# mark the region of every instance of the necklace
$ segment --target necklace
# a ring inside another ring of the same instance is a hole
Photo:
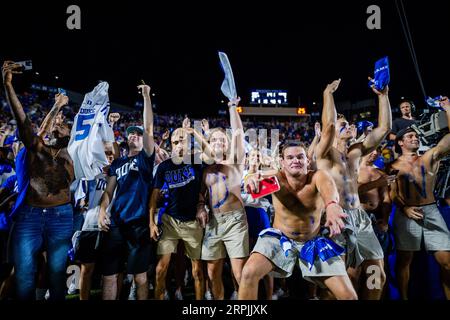
[[[57,158],[59,154],[62,149],[61,147],[56,153],[54,156],[52,153],[52,157],[54,161],[56,161],[56,157]]]

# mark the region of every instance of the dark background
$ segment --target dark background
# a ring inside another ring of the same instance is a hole
[[[251,89],[286,89],[291,106],[298,106],[299,102],[311,109],[313,101],[320,101],[321,93],[327,83],[339,77],[343,79],[336,100],[357,100],[370,98],[373,94],[367,86],[367,76],[372,75],[375,61],[385,55],[389,56],[391,67],[391,102],[396,105],[401,96],[415,99],[418,106],[424,106],[424,101],[397,13],[394,1],[294,1],[250,2],[210,1],[203,3],[196,1],[163,1],[159,2],[147,1],[76,1],[70,2],[42,1],[30,3],[15,1],[7,3],[1,3],[0,26],[1,30],[0,59],[33,60],[33,81],[85,93],[91,90],[100,79],[110,82],[111,101],[131,106],[140,99],[135,88],[141,78],[151,85],[158,112],[177,112],[195,115],[215,115],[221,106],[221,100],[225,100],[220,91],[223,75],[217,54],[218,50],[226,52],[233,68],[238,93],[243,99],[244,105],[248,104]],[[449,94],[450,55],[448,49],[450,25],[449,1],[418,1],[404,0],[405,7],[427,95]],[[81,9],[81,30],[67,30],[66,25],[66,7],[71,4],[78,4]],[[381,7],[381,30],[367,30],[367,7],[374,3]]]

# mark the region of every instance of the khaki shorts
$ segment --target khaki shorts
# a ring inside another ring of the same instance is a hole
[[[429,204],[431,205],[421,206],[423,211],[424,219],[417,221],[409,218],[402,212],[398,208],[394,217],[394,234],[396,245],[396,249],[402,251],[420,251],[422,239],[423,238],[426,251],[450,251],[450,233],[444,220],[436,204]]]
[[[178,242],[181,239],[184,243],[186,255],[191,259],[195,260],[199,260],[201,256],[203,233],[203,229],[197,221],[197,220],[183,222],[176,219],[167,214],[162,214],[162,234],[161,238],[158,242],[157,249],[157,255],[163,255],[176,253]]]
[[[315,259],[314,264],[310,270],[307,263],[299,258],[299,254],[305,243],[294,241],[293,249],[286,255],[281,246],[278,238],[271,236],[259,236],[252,253],[256,252],[261,254],[271,261],[275,265],[275,270],[270,273],[273,276],[279,278],[285,278],[290,277],[296,264],[298,264],[301,270],[303,278],[309,281],[324,287],[323,280],[318,278],[322,277],[347,276],[346,266],[342,256],[338,256],[332,257],[325,261],[323,261],[318,257]]]
[[[249,237],[247,220],[245,210],[242,209],[229,212],[212,215],[206,227],[202,248],[202,260],[207,260],[207,261],[223,259],[228,254],[229,258],[244,258],[249,256]]]
[[[335,238],[335,242],[347,249],[346,258],[346,263],[347,267],[357,268],[364,260],[379,260],[384,258],[384,254],[380,244],[372,226],[372,222],[370,219],[368,214],[362,209],[346,209],[342,210],[348,215],[348,218],[344,219],[345,227],[343,233]]]

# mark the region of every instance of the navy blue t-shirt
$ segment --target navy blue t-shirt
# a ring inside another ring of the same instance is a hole
[[[125,223],[142,218],[148,219],[149,212],[148,207],[149,194],[152,183],[152,175],[155,157],[155,153],[148,157],[143,149],[140,153],[132,157],[124,157],[114,160],[108,172],[108,176],[117,176],[117,185],[114,202],[111,209],[111,215],[112,219],[115,224]]]
[[[158,165],[154,180],[153,188],[158,189],[162,189],[165,183],[168,188],[168,198],[164,201],[168,203],[164,212],[181,221],[188,221],[195,220],[202,178],[203,169],[203,165],[197,164],[177,164],[173,163],[172,159],[168,159]]]

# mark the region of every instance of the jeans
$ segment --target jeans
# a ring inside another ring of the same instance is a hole
[[[49,278],[50,292],[50,300],[64,300],[66,292],[66,271],[67,253],[71,246],[71,239],[73,232],[73,213],[71,204],[67,204],[59,206],[47,208],[41,208],[24,205],[17,215],[13,227],[11,237],[11,247],[16,279],[16,292],[18,300],[33,300],[35,297],[37,266],[37,257],[43,251],[47,251],[47,266]]]

